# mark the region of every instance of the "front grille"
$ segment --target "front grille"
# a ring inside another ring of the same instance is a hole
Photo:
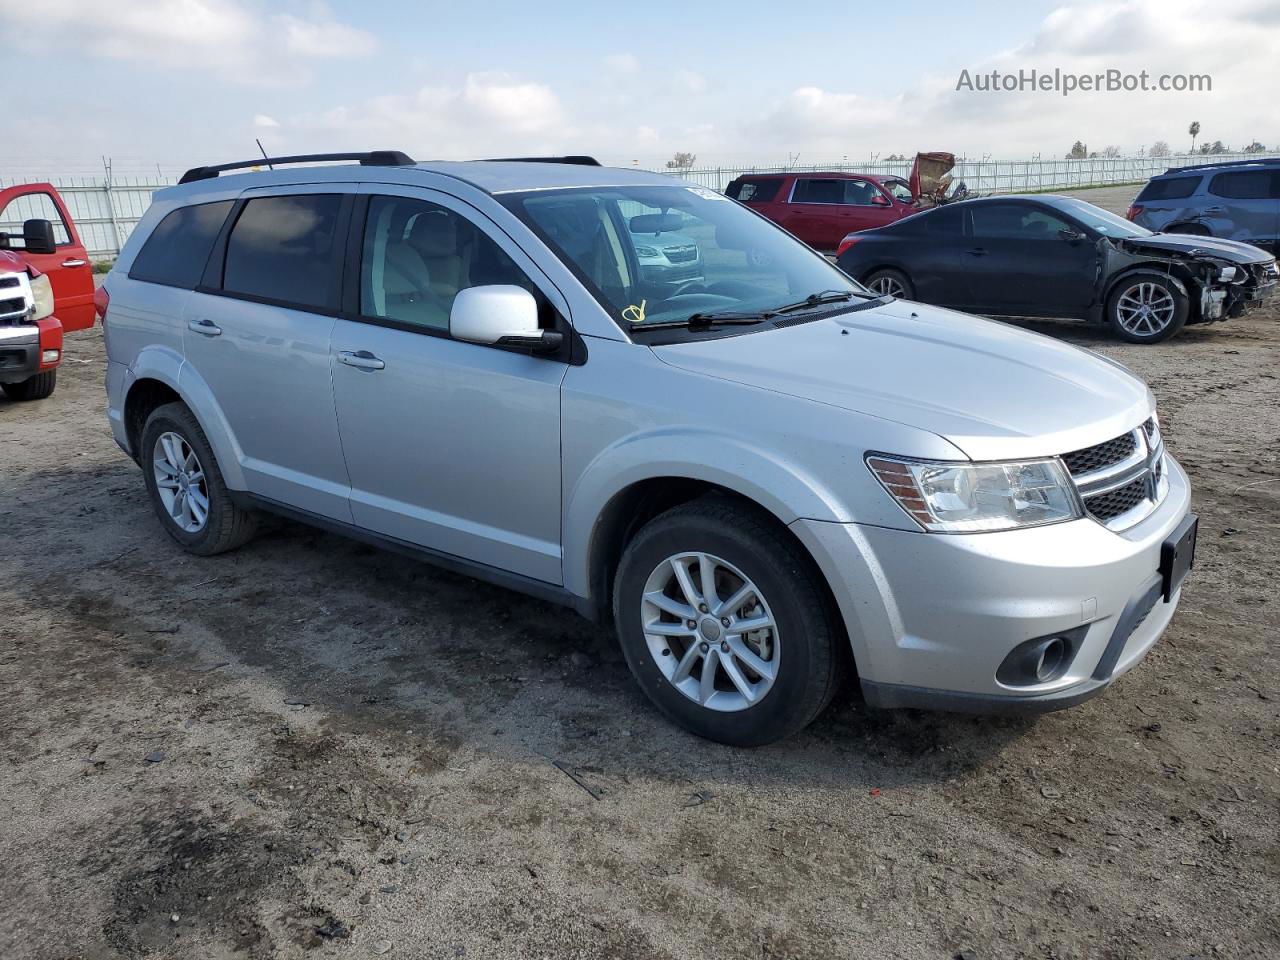
[[[0,277],[0,289],[17,288],[20,284],[18,278],[15,276],[7,276],[5,277]]]
[[[1113,491],[1086,498],[1085,503],[1090,514],[1104,523],[1114,519],[1142,504],[1147,498],[1147,482],[1145,476],[1139,478]]]
[[[27,303],[24,297],[0,299],[0,318],[14,317],[20,319],[25,319],[27,311]]]
[[[1074,476],[1090,473],[1121,462],[1131,456],[1136,448],[1136,442],[1132,433],[1128,433],[1109,441],[1064,455],[1063,459],[1070,473]]]
[[[673,263],[678,263],[691,261],[697,259],[697,247],[693,245],[673,247],[664,248],[664,252],[668,260]]]

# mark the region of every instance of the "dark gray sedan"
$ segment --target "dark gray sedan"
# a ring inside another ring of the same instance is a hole
[[[991,316],[1075,318],[1108,323],[1120,338],[1137,343],[1155,343],[1174,335],[1184,324],[1224,320],[1259,305],[1275,291],[1278,277],[1274,256],[1249,244],[1210,237],[1156,233],[1076,198],[1039,195],[983,198],[944,205],[882,228],[850,234],[841,245],[838,262],[844,271],[876,292]]]

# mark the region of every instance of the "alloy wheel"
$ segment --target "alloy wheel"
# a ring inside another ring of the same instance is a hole
[[[1146,280],[1132,285],[1123,292],[1116,302],[1116,322],[1129,334],[1140,337],[1149,337],[1161,333],[1172,321],[1176,312],[1176,303],[1172,294],[1161,285]]]
[[[881,275],[870,283],[869,288],[872,292],[882,296],[887,295],[896,298],[904,298],[906,293],[904,285],[894,277],[887,275]]]
[[[157,438],[153,451],[152,465],[157,492],[169,516],[180,529],[187,533],[199,533],[207,523],[209,507],[208,487],[204,472],[193,448],[180,434],[166,431]]]
[[[647,578],[641,605],[642,628],[652,657],[667,680],[687,698],[709,709],[727,712],[745,710],[760,702],[777,678],[780,654],[778,625],[762,592],[740,570],[720,558],[704,553],[682,553],[663,560]]]

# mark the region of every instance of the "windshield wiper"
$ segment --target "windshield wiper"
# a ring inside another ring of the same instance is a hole
[[[859,296],[858,292],[843,290],[827,290],[809,295],[803,300],[773,308],[773,312],[777,314],[792,312],[831,303],[844,302]]]
[[[775,316],[777,311],[770,310],[766,311],[742,311],[704,312],[694,313],[684,320],[637,324],[632,325],[631,330],[636,331],[641,330],[664,329],[686,327],[690,329],[702,329],[714,326],[727,325],[749,325],[763,322]]]

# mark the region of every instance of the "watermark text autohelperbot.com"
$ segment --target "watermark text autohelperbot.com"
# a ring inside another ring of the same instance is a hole
[[[1065,97],[1077,92],[1212,92],[1212,77],[1207,74],[1154,74],[1148,71],[1130,72],[1114,69],[1091,73],[1066,72],[1056,68],[1050,71],[1032,68],[1013,71],[992,70],[974,73],[963,68],[956,83],[956,91],[985,92],[1033,92],[1058,93]]]

